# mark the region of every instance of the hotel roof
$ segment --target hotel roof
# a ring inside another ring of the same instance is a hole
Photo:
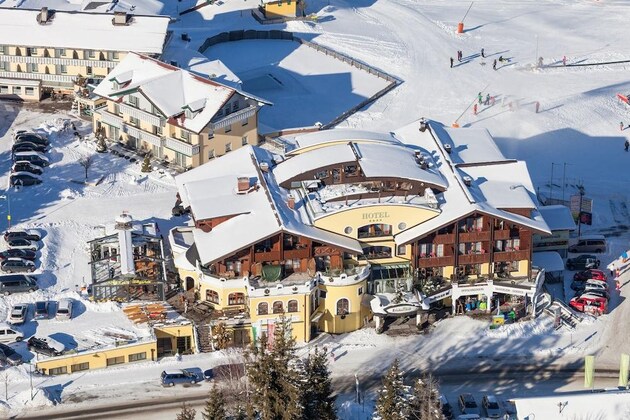
[[[163,49],[167,32],[167,27],[170,21],[170,16],[153,16],[133,15],[128,25],[112,25],[113,14],[105,13],[87,13],[76,11],[67,11],[55,10],[50,22],[43,24],[38,23],[37,19],[41,10],[36,10],[17,8],[0,8],[0,38],[3,44],[32,46],[37,47],[85,49],[113,51],[133,51],[150,54],[161,54]],[[49,15],[53,13],[50,9]]]
[[[538,208],[548,226],[552,231],[557,230],[567,230],[572,231],[576,229],[576,225],[570,210],[568,207],[561,205],[551,205],[547,206],[542,206]]]
[[[318,131],[293,137],[285,137],[284,140],[296,147],[287,154],[297,154],[313,146],[322,145],[328,143],[335,143],[341,141],[360,143],[364,141],[374,141],[393,144],[401,144],[399,140],[394,137],[392,133],[383,133],[341,128],[339,129]]]

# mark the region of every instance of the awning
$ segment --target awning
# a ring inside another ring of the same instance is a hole
[[[563,260],[559,253],[554,251],[547,251],[543,252],[533,252],[533,266],[541,268],[548,272],[555,272],[562,271],[565,269]]]

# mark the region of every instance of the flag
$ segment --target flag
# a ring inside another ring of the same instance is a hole
[[[584,388],[594,388],[595,359],[593,355],[589,355],[585,357],[585,366],[584,381],[585,379]]]
[[[619,376],[619,387],[626,387],[628,386],[630,362],[630,355],[623,353],[621,356]]]

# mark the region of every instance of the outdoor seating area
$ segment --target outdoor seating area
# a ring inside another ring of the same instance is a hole
[[[135,324],[142,324],[157,321],[163,321],[167,319],[167,313],[171,308],[164,303],[158,303],[140,304],[130,305],[123,308],[123,311],[127,317]]]

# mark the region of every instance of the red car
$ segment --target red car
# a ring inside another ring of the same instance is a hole
[[[606,275],[603,271],[594,269],[588,269],[575,273],[574,280],[581,281],[585,281],[591,279],[595,280],[606,281]]]
[[[587,293],[577,297],[572,298],[569,305],[576,310],[581,312],[594,313],[599,315],[607,312],[607,300],[601,296],[590,295]]]

